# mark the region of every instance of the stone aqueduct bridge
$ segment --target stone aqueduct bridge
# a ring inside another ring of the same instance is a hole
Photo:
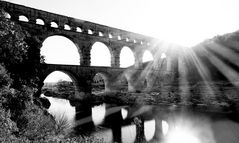
[[[28,31],[33,38],[37,43],[35,48],[39,49],[46,38],[55,35],[61,35],[71,40],[77,46],[80,57],[80,66],[60,65],[54,65],[46,64],[42,66],[45,72],[42,76],[42,82],[48,74],[54,71],[62,71],[70,75],[71,78],[75,81],[76,85],[77,91],[84,91],[81,93],[86,93],[91,91],[91,84],[93,77],[96,73],[100,73],[104,75],[106,90],[112,90],[119,77],[127,78],[129,90],[134,91],[138,89],[142,89],[142,84],[146,79],[148,88],[152,85],[151,79],[156,79],[149,76],[152,75],[156,75],[155,71],[162,71],[159,68],[162,60],[160,57],[163,52],[168,56],[166,58],[167,64],[166,68],[162,70],[167,71],[177,71],[177,63],[178,63],[176,54],[169,48],[161,47],[157,39],[150,37],[126,31],[102,25],[82,20],[56,14],[24,6],[2,1],[0,1],[0,5],[9,16],[9,18],[20,25],[24,30]],[[95,42],[101,42],[107,46],[111,55],[111,67],[96,67],[90,66],[91,56],[90,54],[92,46]],[[134,54],[135,60],[135,65],[128,69],[120,68],[120,55],[121,49],[125,46],[130,48]],[[153,62],[154,68],[144,70],[142,59],[143,55],[146,50],[148,50],[152,53],[154,60]],[[40,56],[40,49],[38,51]]]

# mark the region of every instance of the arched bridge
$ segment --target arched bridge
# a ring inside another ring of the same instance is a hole
[[[128,91],[133,92],[137,91],[147,90],[151,89],[155,81],[150,79],[163,79],[160,77],[163,77],[167,75],[173,77],[175,73],[174,73],[167,71],[156,71],[153,69],[145,71],[144,69],[137,69],[133,67],[125,68],[104,67],[90,66],[68,65],[46,64],[42,64],[43,74],[41,75],[41,79],[45,79],[49,74],[55,71],[61,71],[65,73],[70,76],[70,77],[75,84],[76,94],[77,96],[80,95],[80,97],[84,97],[86,93],[91,93],[93,79],[95,75],[100,73],[103,77],[105,85],[105,91],[118,91],[122,85],[123,84],[127,83],[128,87]],[[161,74],[157,73],[160,72]]]
[[[23,29],[29,32],[35,43],[34,45],[38,54],[40,60],[40,50],[45,39],[54,35],[61,35],[71,40],[77,47],[80,58],[80,66],[72,65],[63,65],[43,64],[42,67],[44,73],[41,78],[43,82],[47,75],[56,70],[66,72],[75,82],[77,91],[82,91],[83,93],[91,91],[91,83],[93,78],[96,73],[101,73],[104,77],[106,90],[112,90],[117,86],[116,81],[120,79],[121,77],[127,80],[130,92],[141,88],[142,84],[146,79],[147,83],[147,88],[153,85],[152,79],[158,79],[154,77],[165,71],[164,73],[174,73],[177,69],[177,52],[173,52],[172,48],[168,48],[163,47],[159,40],[155,38],[127,31],[82,20],[70,17],[52,13],[28,7],[3,1],[0,1],[0,7],[3,8],[6,13],[8,18],[20,25]],[[107,46],[110,52],[111,58],[111,67],[95,67],[91,66],[91,51],[92,45],[97,42],[101,42]],[[135,61],[135,64],[129,68],[120,68],[120,55],[121,49],[125,46],[129,47],[133,53]],[[153,56],[154,60],[150,66],[144,64],[142,60],[143,55],[146,50],[150,51]],[[162,53],[167,55],[166,59],[161,59],[160,57]],[[166,61],[165,66],[162,66],[162,60]]]

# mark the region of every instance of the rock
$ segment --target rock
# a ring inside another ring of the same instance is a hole
[[[39,98],[41,103],[44,108],[49,109],[49,108],[51,105],[50,101],[45,97],[41,97]]]

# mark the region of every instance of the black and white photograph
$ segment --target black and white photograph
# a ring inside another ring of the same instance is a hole
[[[0,0],[0,143],[239,143],[239,0],[234,0]]]

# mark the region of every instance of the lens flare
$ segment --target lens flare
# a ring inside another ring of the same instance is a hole
[[[168,132],[169,126],[167,122],[163,120],[162,121],[162,130],[164,137]]]
[[[185,114],[181,115],[178,115],[169,117],[167,121],[162,120],[162,131],[164,136],[163,139],[163,143],[215,143],[215,140],[213,132],[211,128],[211,121],[207,118],[202,116],[198,116],[194,115],[195,116],[189,116]]]
[[[182,127],[177,127],[173,129],[174,130],[170,132],[167,138],[167,139],[166,143],[201,143],[199,139],[195,136],[192,133],[189,129]]]

